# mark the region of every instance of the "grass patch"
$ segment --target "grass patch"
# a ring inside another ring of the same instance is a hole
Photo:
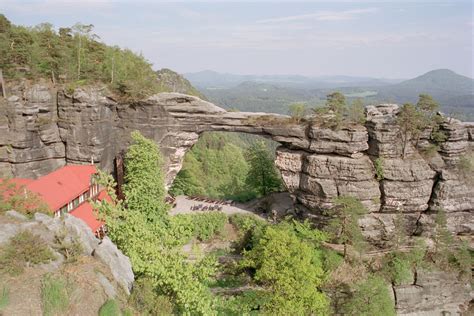
[[[23,231],[12,237],[8,244],[0,249],[0,272],[6,272],[12,275],[17,275],[22,273],[25,267],[31,264],[40,264],[49,262],[55,258],[53,253],[44,241],[39,236],[35,235],[28,231]]]
[[[7,286],[3,286],[2,290],[0,292],[0,311],[6,307],[9,303],[9,290]]]
[[[51,276],[52,275],[46,275],[42,281],[41,295],[43,308],[43,313],[45,316],[52,315],[65,315],[69,305],[69,298],[66,286],[66,283],[63,279]]]

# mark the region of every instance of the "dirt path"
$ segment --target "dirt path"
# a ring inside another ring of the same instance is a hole
[[[170,211],[170,215],[184,214],[193,213],[199,213],[203,211],[191,210],[193,206],[201,205],[204,207],[208,207],[216,205],[215,203],[210,203],[202,201],[197,201],[190,198],[186,196],[176,196],[176,206]],[[235,203],[231,205],[221,205],[222,209],[221,211],[228,215],[237,214],[237,213],[246,214],[250,214],[257,215],[253,209],[253,207],[246,204],[239,203]]]

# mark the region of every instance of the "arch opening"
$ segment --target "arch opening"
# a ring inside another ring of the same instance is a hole
[[[186,152],[182,166],[170,187],[169,193],[174,196],[184,195],[190,197],[196,197],[243,203],[260,198],[274,192],[284,192],[285,188],[279,171],[274,164],[276,148],[281,144],[263,136],[245,133],[218,131],[220,132],[205,132],[201,134],[197,142]]]

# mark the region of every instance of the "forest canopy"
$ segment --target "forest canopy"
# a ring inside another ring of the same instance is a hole
[[[66,84],[71,88],[90,83],[100,83],[107,84],[112,90],[120,95],[133,98],[139,98],[163,91],[163,86],[158,83],[157,76],[150,64],[141,54],[137,54],[128,49],[123,49],[116,46],[109,46],[101,42],[99,36],[94,33],[94,25],[78,23],[70,27],[60,27],[56,29],[51,23],[43,23],[33,27],[27,27],[12,24],[4,15],[0,13],[0,66],[6,79],[25,78],[29,79],[48,78],[54,83]]]

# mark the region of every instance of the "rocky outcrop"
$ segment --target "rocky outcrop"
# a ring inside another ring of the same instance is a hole
[[[415,316],[442,315],[459,315],[467,312],[468,306],[468,302],[472,299],[471,290],[469,282],[459,280],[456,275],[444,272],[436,271],[419,271],[417,274],[416,284],[410,284],[394,286],[393,289],[396,299],[397,315]]]
[[[121,287],[120,291],[130,294],[134,280],[134,276],[129,258],[127,257],[107,238],[100,240],[95,237],[89,227],[81,220],[66,214],[63,219],[56,218],[40,213],[36,213],[32,220],[15,211],[7,211],[5,217],[0,216],[0,245],[7,242],[12,237],[18,233],[26,230],[32,232],[47,242],[51,249],[55,249],[54,245],[57,241],[58,236],[62,236],[70,241],[75,240],[79,242],[83,251],[83,256],[92,257],[96,259],[108,268],[107,273],[111,274],[117,284]],[[56,256],[62,261],[62,255],[56,252]]]

